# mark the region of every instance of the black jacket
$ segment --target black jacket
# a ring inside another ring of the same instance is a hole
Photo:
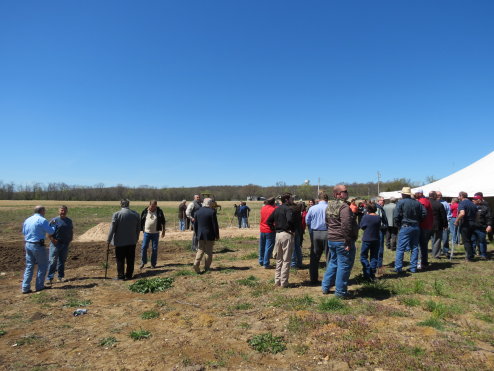
[[[486,226],[492,226],[492,215],[489,206],[485,203],[483,203],[479,205],[475,205],[477,206],[477,212],[475,222],[475,227],[477,228],[484,229],[488,227]]]
[[[433,225],[432,230],[435,231],[439,231],[448,226],[447,216],[444,207],[441,202],[433,199],[429,199],[432,208],[433,214]]]
[[[158,207],[156,211],[158,219],[157,226],[157,230],[160,231],[164,229],[166,224],[166,222],[164,214],[162,210]],[[146,208],[142,211],[141,216],[141,231],[145,230],[144,229],[146,219],[148,212],[148,208]]]
[[[219,228],[216,214],[215,210],[209,207],[201,207],[195,212],[194,221],[194,229],[197,239],[198,240],[202,240],[213,241],[219,239]]]
[[[266,221],[266,224],[273,230],[277,232],[282,232],[295,233],[295,226],[292,209],[287,204],[283,204],[275,209],[271,214]]]

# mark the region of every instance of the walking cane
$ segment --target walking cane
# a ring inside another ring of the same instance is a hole
[[[110,244],[108,241],[107,246],[106,260],[105,269],[105,279],[107,279],[108,262],[109,258]]]

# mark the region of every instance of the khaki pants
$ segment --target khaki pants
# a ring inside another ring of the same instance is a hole
[[[198,273],[200,272],[200,268],[199,268],[203,255],[206,255],[205,264],[205,268],[206,272],[210,268],[212,261],[212,257],[214,241],[200,240],[198,242],[198,249],[196,254],[195,261],[193,266],[195,271]]]
[[[276,237],[275,244],[273,252],[273,256],[276,260],[275,280],[275,284],[279,286],[286,287],[288,286],[288,282],[290,269],[290,265],[294,246],[294,237],[292,234],[285,232],[277,232]]]

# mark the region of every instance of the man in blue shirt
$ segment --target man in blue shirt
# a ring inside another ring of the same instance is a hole
[[[313,285],[319,285],[318,276],[319,263],[323,252],[325,252],[326,258],[326,263],[328,260],[328,242],[326,218],[326,211],[328,204],[328,195],[324,192],[319,192],[319,200],[318,204],[311,207],[306,216],[306,224],[311,231],[312,229],[312,239],[313,241],[312,248],[310,252],[310,266],[309,264],[310,282]]]
[[[458,216],[455,222],[455,226],[460,226],[460,233],[462,237],[466,254],[466,261],[474,261],[474,250],[471,243],[472,235],[475,229],[475,220],[477,213],[477,207],[468,198],[468,194],[465,192],[459,192]]]
[[[241,219],[241,228],[249,228],[248,218],[250,213],[250,208],[245,204],[247,203],[243,201],[240,206],[238,210],[238,215]]]
[[[67,258],[69,245],[73,238],[73,224],[71,219],[67,217],[68,210],[67,206],[63,205],[59,207],[59,216],[51,220],[49,225],[56,229],[50,246],[49,253],[49,264],[47,280],[52,285],[55,272],[58,271],[58,282],[64,282],[64,272],[65,262]]]
[[[22,293],[26,294],[32,292],[30,287],[34,269],[34,265],[38,265],[36,281],[35,287],[37,292],[46,288],[44,284],[48,263],[48,257],[44,242],[46,233],[53,242],[53,234],[55,233],[55,229],[49,225],[48,221],[44,217],[46,211],[44,206],[36,206],[34,210],[34,215],[28,218],[24,221],[22,230],[25,242],[26,262],[26,267],[22,284]]]

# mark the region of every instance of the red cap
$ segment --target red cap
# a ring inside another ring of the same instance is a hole
[[[477,195],[473,197],[473,199],[478,200],[482,200],[483,199],[482,196],[478,195]]]

